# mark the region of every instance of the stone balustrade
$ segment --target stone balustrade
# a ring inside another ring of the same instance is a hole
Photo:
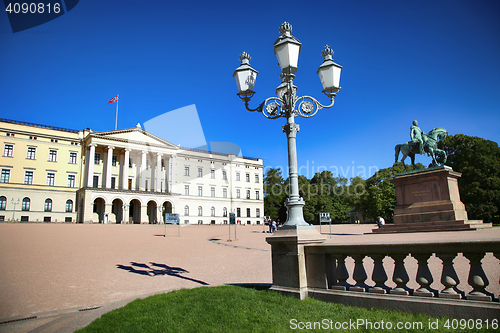
[[[305,265],[307,288],[334,290],[383,295],[387,294],[431,298],[437,298],[488,302],[497,301],[499,296],[487,291],[491,278],[497,286],[500,278],[500,266],[497,259],[500,259],[500,240],[451,241],[429,242],[422,241],[395,243],[344,244],[340,245],[326,244],[316,244],[304,245]],[[483,268],[483,260],[495,261],[493,270],[489,270],[489,278]],[[460,281],[459,276],[467,275],[467,281]],[[439,285],[440,289],[433,289],[430,285]],[[347,260],[351,260],[350,265],[346,264]],[[355,263],[352,270],[352,259]]]

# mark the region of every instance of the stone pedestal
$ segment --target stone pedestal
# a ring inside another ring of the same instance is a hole
[[[314,226],[288,226],[284,225],[272,236],[266,238],[266,240],[272,247],[272,265],[273,285],[270,289],[288,295],[303,299],[307,297],[307,290],[308,284],[306,270],[306,263],[304,251],[304,245],[319,244],[324,242],[327,239],[317,231]]]
[[[491,226],[491,224],[483,224],[481,220],[469,220],[465,207],[460,198],[458,183],[458,179],[462,174],[454,171],[449,167],[443,166],[435,168],[401,174],[397,176],[391,181],[395,186],[397,206],[394,211],[394,224],[387,224],[372,232],[377,233],[408,232],[472,230]]]

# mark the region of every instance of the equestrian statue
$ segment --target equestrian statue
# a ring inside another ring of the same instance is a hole
[[[446,162],[447,156],[445,151],[437,148],[438,141],[444,140],[449,133],[443,128],[434,128],[427,134],[418,127],[418,122],[414,119],[413,124],[410,128],[410,135],[411,141],[401,144],[395,145],[395,162],[398,162],[399,153],[401,152],[403,156],[401,160],[406,172],[406,165],[404,161],[408,155],[411,159],[411,163],[415,168],[415,154],[423,154],[427,153],[433,160],[432,165],[435,166],[439,165],[435,157],[435,154],[439,153],[444,156],[443,164]]]

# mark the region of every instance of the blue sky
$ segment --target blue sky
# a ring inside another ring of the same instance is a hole
[[[273,49],[280,24],[287,20],[293,27],[293,35],[302,42],[297,78],[298,94],[313,96],[328,104],[316,72],[323,59],[320,54],[326,43],[335,51],[334,60],[343,66],[340,90],[334,108],[321,110],[312,118],[295,120],[302,127],[297,138],[299,172],[309,178],[321,167],[347,177],[358,174],[367,178],[377,169],[391,166],[394,160],[394,146],[409,140],[410,123],[416,118],[425,133],[435,127],[444,127],[452,134],[461,133],[500,142],[500,19],[500,2],[495,0],[351,1],[289,1],[285,3],[269,1],[236,2],[204,1],[90,1],[82,1],[66,14],[50,22],[28,30],[12,33],[6,13],[0,15],[0,117],[74,129],[113,130],[115,122],[115,105],[106,103],[120,93],[118,128],[129,128],[169,111],[195,103],[207,141],[237,143],[241,148],[243,155],[263,158],[267,167],[285,167],[287,163],[286,137],[281,128],[286,119],[268,120],[260,114],[248,112],[239,98],[232,74],[239,65],[238,57],[244,50],[251,55],[251,66],[259,71],[251,107],[256,107],[262,100],[273,95],[280,82],[280,71]],[[417,162],[430,163],[429,157],[417,156]]]

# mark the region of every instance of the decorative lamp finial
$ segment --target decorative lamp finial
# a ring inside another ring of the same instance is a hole
[[[245,52],[244,52],[237,58],[240,60],[241,64],[249,64],[249,62],[251,58],[249,54]]]
[[[330,47],[328,44],[327,44],[324,49],[321,53],[324,58],[324,60],[327,60],[332,59],[334,52]]]
[[[280,27],[279,30],[280,34],[284,37],[287,36],[291,36],[292,30],[292,25],[289,23],[285,21]]]

